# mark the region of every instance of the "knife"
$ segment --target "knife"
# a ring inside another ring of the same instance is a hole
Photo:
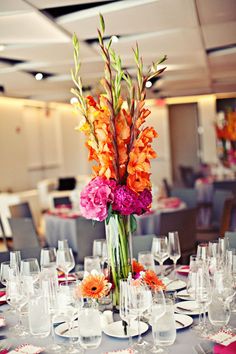
[[[127,325],[126,321],[122,320],[122,324],[124,328],[124,335],[127,336]]]

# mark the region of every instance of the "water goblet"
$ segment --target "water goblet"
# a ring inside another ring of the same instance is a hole
[[[148,251],[138,252],[138,262],[142,264],[147,271],[149,269],[155,271],[155,266],[153,254]]]
[[[64,249],[68,249],[69,247],[68,240],[66,239],[62,240],[58,240],[58,250]]]
[[[6,286],[8,279],[9,281],[9,275],[10,263],[8,260],[7,262],[3,262],[1,263],[0,276],[0,282],[5,286]]]
[[[62,249],[58,249],[56,255],[56,260],[57,268],[62,271],[65,275],[66,280],[68,283],[68,275],[70,271],[74,268],[75,264],[75,262],[72,250],[71,248],[66,248]]]
[[[202,262],[206,263],[208,258],[208,244],[206,243],[200,243],[197,247],[197,256],[198,260],[202,261]]]
[[[107,244],[106,239],[97,239],[93,241],[93,256],[98,256],[100,260],[102,270],[103,268],[104,270],[104,266],[107,261]]]
[[[166,236],[156,236],[158,237],[154,237],[152,243],[152,248],[151,250],[155,260],[160,264],[161,268],[161,274],[163,277],[163,265],[164,261],[168,259],[169,256],[168,251],[168,240]]]
[[[10,264],[11,268],[13,268],[17,269],[18,273],[20,272],[21,256],[21,252],[19,251],[11,251],[10,254]]]
[[[29,258],[21,261],[20,272],[20,274],[23,280],[27,281],[28,285],[30,285],[29,279],[31,279],[33,284],[31,285],[35,285],[38,282],[40,274],[40,270],[38,262],[39,261],[35,258]]]

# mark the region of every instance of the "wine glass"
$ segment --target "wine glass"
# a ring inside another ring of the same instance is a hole
[[[135,281],[131,281],[129,291],[130,291],[131,301],[131,311],[136,318],[137,316],[138,324],[138,340],[133,346],[134,349],[139,351],[139,349],[144,350],[149,346],[149,344],[143,340],[142,336],[141,335],[140,320],[143,313],[151,308],[152,302],[152,295],[151,291],[145,284],[141,283],[137,284]]]
[[[72,250],[71,248],[66,248],[62,249],[58,249],[56,255],[56,260],[57,268],[62,271],[65,275],[66,280],[68,283],[68,275],[70,271],[74,268],[75,264],[75,262]]]
[[[155,266],[153,254],[148,251],[138,252],[138,262],[142,264],[147,271],[149,269],[155,271]]]
[[[208,269],[204,266],[198,268],[198,270],[196,276],[196,282],[195,295],[196,301],[201,309],[200,313],[203,313],[203,324],[199,323],[199,324],[198,328],[196,325],[195,329],[200,329],[201,333],[201,335],[205,335],[207,330],[206,320],[206,316],[207,306],[211,303],[212,297],[212,290]]]
[[[208,307],[208,317],[210,322],[215,329],[216,327],[216,332],[218,332],[222,327],[222,329],[228,324],[230,317],[230,308],[229,303],[225,302],[222,298],[222,297],[217,290],[218,289],[214,289],[213,292],[212,296],[212,300]],[[212,331],[215,332],[215,330]]]
[[[107,261],[107,244],[106,239],[97,239],[93,241],[93,256],[98,256],[100,260],[102,270],[103,269],[104,269],[105,262]]]
[[[169,245],[168,251],[169,249],[169,258],[173,261],[174,265],[174,273],[176,277],[176,271],[175,273],[176,267],[176,265],[178,260],[181,256],[181,251],[180,247],[179,236],[177,231],[173,232],[170,232],[168,233]]]
[[[28,334],[25,330],[25,329],[22,323],[21,310],[23,307],[27,302],[27,298],[23,284],[22,284],[19,276],[11,275],[7,282],[6,287],[6,300],[9,305],[18,313],[18,322],[16,326],[11,328],[11,331],[15,334],[19,336],[24,336]]]
[[[161,267],[161,274],[163,277],[163,265],[164,261],[168,259],[169,256],[168,251],[168,241],[167,236],[156,236],[158,237],[154,237],[152,243],[152,253],[154,257],[154,259],[158,261]]]
[[[58,250],[64,249],[68,249],[69,248],[68,241],[69,240],[66,239],[62,240],[58,240]]]
[[[40,257],[40,261],[41,269],[42,269],[50,265],[55,265],[56,267],[56,249],[53,247],[49,248],[44,248],[41,250]]]
[[[128,326],[129,346],[130,348],[132,345],[131,326],[131,321],[133,320],[137,317],[135,313],[132,310],[132,301],[130,287],[130,281],[128,280],[120,280],[120,296],[119,311],[121,319],[126,322]]]
[[[92,308],[94,307],[84,307],[80,309],[79,308],[78,316],[79,330],[78,332],[79,336],[79,340],[80,346],[86,350],[87,349],[96,349],[100,346],[102,338],[101,320],[100,317],[98,309]]]
[[[101,273],[101,269],[100,260],[98,256],[88,256],[84,257],[84,271],[88,272],[89,274],[92,270],[96,270],[99,273]]]
[[[160,295],[158,303],[154,302],[152,306],[152,331],[154,346],[151,350],[152,353],[165,353],[166,351],[159,347],[164,347],[171,346],[175,342],[176,336],[176,328],[174,316],[174,312],[173,303],[171,299],[163,299]]]
[[[0,280],[3,285],[6,286],[8,279],[9,281],[9,275],[10,263],[8,260],[7,262],[3,262],[1,263],[0,276]]]
[[[197,258],[201,261],[206,263],[208,258],[208,244],[206,243],[200,243],[197,247]]]

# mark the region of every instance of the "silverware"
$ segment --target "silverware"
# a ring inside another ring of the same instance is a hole
[[[176,279],[172,280],[164,286],[166,286],[166,288],[171,284],[175,282],[179,281],[179,279]]]
[[[198,308],[192,309],[187,308],[177,305],[176,307],[181,310],[191,312],[195,312],[199,310]]]
[[[71,330],[75,329],[73,328],[77,328],[80,326],[77,325],[71,328],[69,328],[69,327],[61,332],[60,331],[60,335],[63,335]]]
[[[185,324],[181,322],[180,321],[175,319],[175,322],[183,327],[185,327]]]
[[[173,270],[173,266],[170,266],[166,268],[164,272],[164,276],[166,276],[170,274]]]

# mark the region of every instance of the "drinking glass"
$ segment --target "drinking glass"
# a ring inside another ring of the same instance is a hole
[[[145,311],[150,309],[152,304],[152,294],[150,289],[144,284],[141,283],[137,285],[135,281],[131,281],[130,289],[131,303],[131,311],[138,320],[138,338],[137,342],[133,345],[134,349],[135,349],[139,350],[140,348],[144,351],[146,347],[148,347],[149,344],[143,340],[142,335],[141,337],[140,320],[142,315]]]
[[[5,286],[6,286],[8,279],[9,281],[9,275],[10,263],[8,260],[7,262],[3,262],[1,263],[0,278],[1,283]]]
[[[218,257],[219,241],[220,240],[211,240],[213,241],[209,241],[208,246],[208,255],[211,259],[211,257],[217,258]]]
[[[174,316],[174,312],[173,303],[171,299],[165,299],[165,305],[160,303],[159,305],[153,305],[152,316],[152,332],[154,343],[154,347],[152,352],[157,353],[165,353],[164,348],[157,348],[159,347],[166,347],[171,346],[175,342],[176,336],[176,328]],[[164,312],[162,312],[164,308]]]
[[[11,268],[13,268],[17,269],[18,273],[20,272],[21,256],[21,255],[20,251],[11,251],[10,254],[10,264]]]
[[[89,272],[89,274],[92,270],[96,270],[99,273],[101,273],[101,269],[100,260],[98,256],[88,256],[84,257],[84,271]]]
[[[42,338],[49,336],[51,328],[50,313],[49,309],[48,302],[41,292],[37,292],[39,293],[30,297],[28,305],[28,312],[29,328],[31,335],[36,336]]]
[[[56,249],[52,247],[50,248],[44,248],[41,250],[40,257],[40,261],[41,269],[48,266],[49,265],[55,265],[56,268]]]
[[[93,241],[93,256],[98,256],[100,260],[101,268],[104,272],[106,261],[107,263],[108,257],[107,248],[107,244],[106,239],[97,239]]]
[[[206,315],[207,307],[210,303],[212,299],[212,289],[210,281],[209,273],[207,268],[203,266],[198,269],[196,276],[196,283],[195,294],[196,302],[198,303],[201,310],[200,312],[203,313],[203,324],[199,323],[199,326],[196,326],[195,329],[200,329],[201,333],[201,336],[205,334],[207,330],[206,319]]]
[[[135,313],[132,310],[132,301],[130,287],[130,281],[128,280],[120,280],[120,300],[119,307],[120,307],[119,311],[121,319],[127,323],[128,329],[129,343],[129,347],[133,346],[132,345],[131,326],[131,321],[135,319],[137,317]]]
[[[153,300],[151,308],[151,322],[153,330],[153,337],[154,345],[150,350],[150,352],[154,353],[158,353],[162,352],[162,349],[157,347],[155,341],[154,334],[156,327],[156,323],[164,314],[166,310],[166,302],[165,297],[162,290],[158,291],[156,291],[153,295]]]
[[[39,280],[40,270],[38,262],[39,261],[35,258],[28,258],[30,259],[25,259],[21,261],[20,273],[23,279],[27,280],[27,278],[32,280],[33,284],[34,284]]]
[[[208,244],[206,243],[200,243],[197,247],[197,258],[201,261],[205,262],[206,264],[208,257]]]
[[[226,249],[228,249],[228,240],[225,238],[219,237],[218,242],[218,261],[221,267],[222,266],[223,266],[225,262]]]
[[[150,270],[148,269],[155,271],[155,266],[153,254],[148,251],[138,252],[138,262],[142,264],[146,270]]]
[[[167,236],[157,236],[159,237],[154,237],[152,243],[152,253],[154,257],[155,260],[160,264],[161,268],[161,274],[163,277],[163,265],[164,261],[168,259],[169,256],[168,251],[168,241]]]
[[[20,280],[19,276],[14,276],[13,274],[8,280],[6,286],[6,300],[9,305],[18,313],[18,322],[16,326],[11,328],[11,331],[18,336],[24,336],[28,334],[25,330],[24,326],[22,325],[21,310],[25,305],[27,302],[27,297],[24,291],[24,287]]]
[[[66,248],[62,249],[58,249],[56,255],[56,260],[57,268],[63,272],[65,275],[67,283],[68,281],[68,275],[70,271],[74,268],[75,264],[75,262],[72,250],[71,248]]]
[[[181,252],[179,239],[178,232],[176,231],[174,232],[169,232],[168,236],[169,242],[169,258],[173,261],[174,265],[174,272],[176,269],[176,265],[178,260],[181,256]],[[176,272],[173,273],[176,275]]]
[[[92,307],[84,307],[79,310],[78,315],[79,330],[78,331],[79,338],[79,342],[82,348],[87,349],[96,349],[100,346],[102,338],[102,334],[101,323],[100,317],[98,309],[96,309]]]

